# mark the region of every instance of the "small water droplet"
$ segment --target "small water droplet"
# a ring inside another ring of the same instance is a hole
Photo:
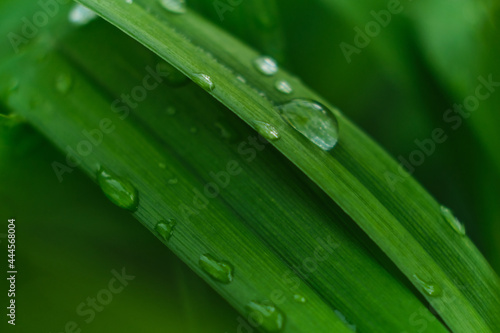
[[[67,94],[71,88],[73,83],[72,75],[68,74],[61,74],[57,76],[56,81],[56,89],[62,94]]]
[[[185,0],[160,0],[159,2],[163,8],[172,13],[177,14],[182,14],[186,13],[186,5]]]
[[[255,128],[260,135],[266,139],[270,141],[274,141],[279,140],[281,136],[280,135],[278,131],[273,125],[263,122],[259,121],[255,121],[254,124]]]
[[[246,84],[247,82],[245,78],[243,76],[239,75],[235,77],[237,78],[236,79],[241,82]]]
[[[338,120],[331,111],[321,104],[313,100],[299,99],[294,99],[287,103],[280,106],[279,109],[281,115],[290,125],[323,150],[328,151],[334,148],[338,141],[339,133]]]
[[[165,111],[167,115],[171,116],[175,115],[177,111],[175,107],[169,106],[171,107],[167,107],[166,111]]]
[[[259,327],[267,332],[280,332],[284,328],[285,322],[285,316],[274,304],[269,301],[264,301],[260,302],[256,301],[251,301],[246,307],[250,317],[259,324]]]
[[[275,88],[282,93],[288,95],[292,93],[293,91],[293,89],[291,85],[288,81],[284,80],[280,80],[275,83]]]
[[[278,71],[278,65],[276,61],[272,58],[268,56],[262,56],[258,58],[254,61],[254,65],[257,70],[261,73],[267,76],[271,76],[275,75]]]
[[[222,283],[227,284],[231,283],[233,280],[233,269],[232,265],[227,262],[222,261],[218,261],[213,257],[209,254],[205,254],[200,257],[199,262],[200,267],[209,275],[214,279]]]
[[[96,13],[90,9],[80,4],[75,4],[69,13],[69,21],[75,25],[81,26],[85,25],[98,17]]]
[[[442,289],[438,286],[431,282],[426,281],[424,280],[416,274],[413,275],[413,276],[416,282],[427,295],[433,297],[439,297],[442,293]]]
[[[157,64],[157,72],[160,73],[166,84],[176,87],[183,85],[189,82],[189,78],[187,77],[181,72],[173,66],[165,61],[162,61]]]
[[[20,79],[15,78],[11,80],[10,80],[8,84],[7,85],[7,91],[10,93],[16,92],[19,88],[20,83],[19,80]]]
[[[337,316],[348,328],[354,332],[356,332],[356,325],[354,325],[348,322],[346,318],[340,311],[336,310],[334,310],[334,311]]]
[[[133,0],[126,0],[124,1],[128,4],[132,4],[133,2]]]
[[[306,299],[304,296],[297,294],[295,294],[294,297],[294,301],[300,303],[306,303],[307,300]]]
[[[443,217],[448,223],[459,235],[464,236],[466,235],[466,231],[465,227],[454,215],[452,211],[448,208],[444,206],[441,206],[440,209]]]
[[[215,85],[213,82],[211,77],[205,74],[194,74],[193,77],[193,81],[201,87],[206,90],[210,92],[214,90],[215,89]]]
[[[168,184],[173,185],[177,184],[178,182],[178,178],[172,178],[168,180]]]
[[[169,240],[173,233],[176,224],[175,220],[171,219],[167,220],[163,220],[156,224],[155,229],[164,241],[166,242]]]
[[[136,188],[129,182],[119,177],[110,171],[105,169],[101,168],[98,173],[97,180],[99,185],[104,193],[113,203],[119,207],[126,209],[130,211],[136,211],[139,203],[138,193]]]

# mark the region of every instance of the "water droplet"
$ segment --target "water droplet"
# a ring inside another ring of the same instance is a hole
[[[435,297],[439,297],[442,293],[442,289],[438,286],[434,284],[431,282],[426,281],[421,278],[416,274],[413,275],[413,276],[417,283],[421,288],[428,296]]]
[[[275,141],[280,139],[280,135],[278,131],[273,125],[263,122],[259,121],[255,121],[254,124],[255,128],[260,135],[266,139],[270,141]]]
[[[448,223],[459,235],[464,236],[466,235],[466,231],[465,227],[454,215],[452,211],[448,208],[444,206],[441,206],[440,209],[443,217]]]
[[[166,84],[176,87],[183,85],[189,82],[189,78],[187,77],[173,66],[165,61],[162,61],[157,64],[157,72],[162,74],[161,75],[164,79]]]
[[[178,183],[178,179],[176,178],[172,178],[168,180],[168,184],[173,185],[177,184]]]
[[[285,324],[285,316],[274,304],[269,301],[261,301],[263,302],[251,301],[246,307],[250,317],[259,324],[259,327],[267,332],[280,332],[283,328]]]
[[[307,300],[306,299],[304,296],[297,294],[295,294],[294,297],[294,301],[300,303],[306,303]]]
[[[122,208],[126,209],[130,211],[136,211],[139,203],[138,193],[136,189],[132,184],[125,180],[119,177],[110,171],[102,168],[99,171],[97,178],[98,183],[104,193],[113,203]]]
[[[162,4],[160,5],[168,11],[175,14],[184,14],[186,11],[186,5],[185,0],[162,0],[158,1]]]
[[[276,61],[272,58],[268,56],[262,56],[258,58],[254,61],[254,65],[257,70],[263,74],[267,76],[271,76],[275,75],[278,71],[278,65]]]
[[[128,4],[132,4],[133,2],[133,0],[126,0],[124,1]]]
[[[210,92],[214,90],[215,89],[215,85],[212,80],[211,77],[205,74],[194,74],[193,77],[193,81],[201,87],[206,90]]]
[[[75,25],[81,26],[85,25],[98,17],[96,13],[90,9],[80,4],[75,4],[69,13],[69,21]]]
[[[246,84],[247,82],[245,78],[243,76],[239,75],[235,77],[237,78],[236,79],[241,82]]]
[[[288,123],[312,142],[325,151],[329,151],[337,144],[339,132],[338,121],[332,112],[320,103],[312,100],[298,99],[294,99],[278,108],[282,116]]]
[[[167,107],[166,111],[165,111],[167,115],[172,116],[176,114],[177,110],[176,111],[175,107],[169,106],[171,107]]]
[[[280,80],[275,83],[275,88],[282,93],[285,94],[289,95],[290,94],[293,92],[293,89],[291,85],[288,81],[284,80]]]
[[[232,265],[227,262],[222,261],[218,261],[209,254],[206,254],[201,256],[199,260],[199,264],[204,271],[214,279],[222,283],[227,284],[233,281],[233,269]]]
[[[155,227],[155,229],[164,241],[166,242],[169,240],[173,233],[176,224],[175,220],[171,219],[164,221],[160,221]]]
[[[356,325],[354,325],[348,322],[346,318],[340,311],[336,310],[334,310],[334,311],[337,316],[348,328],[354,332],[356,332]]]
[[[57,76],[56,81],[56,89],[62,94],[64,94],[68,93],[72,86],[73,82],[72,78],[70,74],[61,74]]]

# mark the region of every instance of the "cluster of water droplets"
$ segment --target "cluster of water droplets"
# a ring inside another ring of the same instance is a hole
[[[69,14],[68,18],[71,23],[78,26],[82,26],[85,25],[94,20],[98,17],[96,13],[90,9],[80,4],[75,4],[70,11]]]

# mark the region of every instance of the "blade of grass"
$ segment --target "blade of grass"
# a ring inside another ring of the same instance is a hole
[[[210,76],[216,87],[211,93],[252,126],[257,118],[273,125],[280,131],[281,139],[273,144],[312,179],[354,219],[387,254],[414,284],[417,288],[422,288],[422,280],[431,281],[442,289],[443,297],[433,297],[421,291],[451,328],[458,332],[468,332],[476,330],[490,331],[500,327],[496,314],[500,308],[498,277],[469,240],[455,233],[440,212],[439,204],[405,173],[401,173],[405,179],[394,186],[393,192],[387,184],[386,174],[399,175],[398,165],[382,150],[332,107],[340,125],[341,137],[339,145],[330,153],[322,151],[286,124],[276,111],[275,105],[288,101],[274,89],[274,80],[262,76],[250,68],[257,54],[188,10],[186,14],[177,16],[164,11],[155,1],[138,1],[129,7],[116,0],[103,3],[91,0],[82,0],[85,4],[170,62],[188,76],[197,81],[197,74],[202,73]],[[286,79],[294,85],[296,96],[313,99],[325,105],[329,105],[282,70],[278,77]],[[247,84],[237,81],[235,73],[245,76]],[[459,288],[460,284],[467,285],[467,289]],[[258,92],[263,92],[268,98],[263,98]],[[248,89],[248,85],[255,86],[255,90]]]

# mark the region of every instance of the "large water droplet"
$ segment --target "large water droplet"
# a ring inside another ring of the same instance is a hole
[[[448,223],[459,235],[464,236],[465,236],[466,232],[465,226],[455,217],[452,211],[448,208],[444,206],[441,206],[440,209],[443,217]]]
[[[281,115],[288,123],[312,142],[325,151],[331,150],[338,143],[339,132],[338,121],[332,112],[324,106],[316,101],[303,99],[294,99],[287,103],[280,106],[279,109]]]
[[[275,75],[278,71],[278,65],[276,61],[272,58],[268,56],[262,56],[258,58],[254,61],[254,65],[257,70],[261,73],[267,76],[271,76]]]
[[[273,125],[263,122],[259,121],[255,121],[254,124],[255,128],[260,135],[266,139],[270,141],[275,141],[280,139],[280,135],[278,131]]]
[[[68,93],[72,86],[73,82],[72,76],[69,74],[64,73],[57,76],[56,81],[56,88],[61,94],[65,94]]]
[[[349,323],[346,318],[340,311],[336,310],[334,310],[334,311],[337,316],[348,328],[354,332],[356,332],[356,325]]]
[[[97,18],[97,14],[95,12],[88,8],[80,4],[75,4],[69,13],[69,21],[75,25],[81,26],[86,24]]]
[[[427,295],[433,297],[439,297],[442,293],[442,289],[438,286],[431,282],[426,281],[424,280],[416,274],[413,275],[413,276],[416,282]]]
[[[157,72],[161,73],[161,75],[164,79],[166,84],[176,87],[183,85],[189,82],[189,78],[185,76],[185,75],[170,64],[163,61],[157,64]]]
[[[213,257],[209,254],[205,254],[200,257],[199,262],[200,267],[209,275],[214,279],[220,282],[225,284],[229,284],[233,279],[233,269],[232,265],[227,262],[222,261],[218,261]]]
[[[203,74],[194,74],[193,77],[193,81],[201,87],[206,90],[210,92],[214,90],[215,89],[215,85],[212,80],[212,79],[209,75]]]
[[[163,8],[164,8],[168,11],[175,14],[182,14],[186,13],[186,4],[185,0],[159,0],[159,2]]]
[[[291,94],[293,91],[293,89],[291,85],[288,81],[284,80],[278,80],[275,84],[275,88],[280,92],[287,95]]]
[[[269,301],[261,301],[263,302],[251,301],[246,307],[250,317],[259,324],[259,328],[264,330],[267,332],[277,332],[281,331],[284,327],[285,323],[285,316],[274,304]]]
[[[176,224],[175,220],[171,219],[170,219],[166,221],[160,221],[155,227],[155,229],[161,237],[165,242],[169,240],[173,233]]]
[[[126,209],[130,211],[136,211],[139,203],[138,193],[136,188],[129,182],[119,177],[110,171],[105,169],[101,168],[98,173],[97,180],[99,185],[106,196],[115,204],[119,207]]]

